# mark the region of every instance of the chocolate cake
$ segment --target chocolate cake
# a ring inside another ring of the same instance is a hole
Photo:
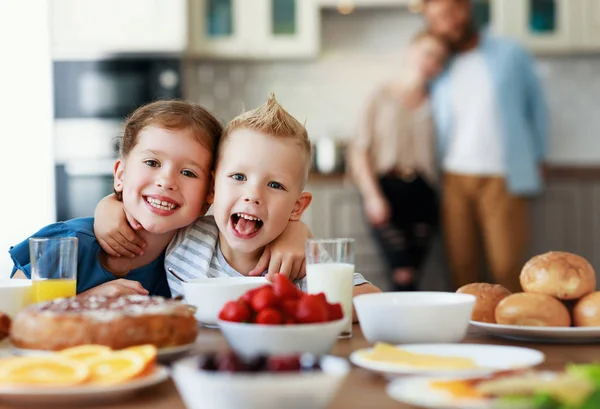
[[[142,344],[152,344],[159,348],[184,345],[194,342],[198,332],[198,328],[192,309],[187,305],[179,301],[156,296],[131,295],[118,297],[104,297],[96,296],[63,298],[30,306],[15,317],[10,330],[10,338],[14,346],[25,349],[48,350],[58,350],[79,345],[90,344],[106,345],[114,349],[119,349]]]

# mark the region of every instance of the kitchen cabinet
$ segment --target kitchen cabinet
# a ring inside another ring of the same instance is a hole
[[[188,23],[190,27],[189,54],[196,56],[227,58],[303,58],[316,56],[319,50],[320,14],[314,0],[190,0],[190,10]]]
[[[542,195],[534,200],[531,207],[532,223],[532,244],[531,255],[539,254],[549,251],[556,250],[567,251],[577,253],[585,257],[589,255],[590,232],[586,232],[589,227],[589,210],[587,205],[589,192],[585,185],[577,182],[571,181],[567,182],[557,182],[549,183]]]
[[[539,53],[600,52],[600,2],[596,0],[524,0],[520,1],[498,0],[491,3],[493,25],[496,32],[515,38],[524,44],[534,52]]]
[[[583,23],[582,26],[583,31],[582,38],[583,47],[592,50],[600,50],[600,1],[596,0],[582,0],[581,14]]]
[[[54,57],[73,54],[77,56],[87,53],[157,52],[182,52],[186,47],[187,28],[185,24],[187,9],[186,0],[62,0],[51,0],[50,6],[51,20],[51,44]]]
[[[342,9],[351,9],[357,7],[359,8],[364,7],[374,7],[397,6],[407,6],[419,4],[419,0],[318,0],[318,4],[323,7],[333,8],[333,7]]]
[[[494,27],[497,32],[517,39],[535,52],[552,52],[573,50],[580,45],[580,37],[579,33],[582,22],[579,21],[581,0],[500,0],[492,2]]]

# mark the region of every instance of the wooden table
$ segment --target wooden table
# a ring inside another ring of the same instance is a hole
[[[373,408],[384,409],[406,409],[414,407],[395,401],[388,397],[385,391],[386,382],[384,378],[364,369],[354,367],[340,389],[329,409]],[[488,337],[480,333],[472,331],[463,342],[468,343],[523,346],[537,349],[546,354],[546,361],[539,368],[558,370],[564,368],[565,363],[584,363],[594,361],[600,361],[600,349],[597,344],[542,344],[507,341],[500,339]],[[114,409],[186,409],[173,383],[170,380],[160,385],[146,390],[126,401],[110,405],[96,406]],[[201,329],[197,343],[197,352],[221,350],[227,348],[226,341],[218,330],[208,329]],[[347,358],[354,350],[370,346],[362,334],[359,325],[355,325],[353,337],[347,340],[339,340],[332,351],[332,354]],[[0,406],[0,408],[9,408],[6,406]]]

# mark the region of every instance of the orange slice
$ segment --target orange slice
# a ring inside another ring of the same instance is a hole
[[[101,345],[81,345],[62,350],[58,353],[61,355],[66,356],[76,360],[85,362],[103,356],[107,356],[112,353],[112,349],[109,347]]]
[[[158,351],[155,345],[149,344],[134,346],[123,349],[123,351],[132,351],[137,353],[144,357],[147,361],[152,361],[156,360]]]
[[[90,374],[90,370],[85,364],[67,357],[57,355],[50,357],[21,357],[12,359],[0,365],[0,381],[8,383],[21,384],[28,384],[50,386],[65,386],[81,384],[89,378]]]
[[[157,358],[158,351],[155,346],[150,344],[128,347],[122,351],[131,351],[141,355],[145,359],[146,363],[144,371],[138,376],[142,377],[151,374],[154,370],[154,366],[156,362]]]
[[[114,352],[107,356],[101,356],[86,362],[89,366],[91,374],[90,379],[90,383],[103,384],[115,384],[124,382],[139,376],[146,368],[147,360],[138,352],[122,350]]]

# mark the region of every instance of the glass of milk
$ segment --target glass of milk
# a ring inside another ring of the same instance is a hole
[[[306,273],[308,293],[314,294],[324,292],[329,303],[341,303],[347,323],[338,337],[342,338],[348,338],[352,336],[352,301],[355,266],[354,262],[355,254],[355,244],[354,239],[342,238],[334,239],[308,239],[306,245]]]

